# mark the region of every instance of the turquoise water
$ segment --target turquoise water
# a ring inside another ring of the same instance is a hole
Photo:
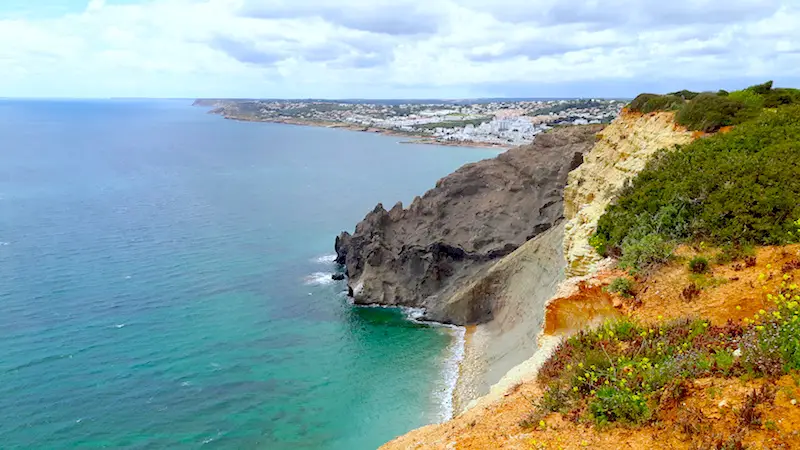
[[[406,320],[400,311],[351,307],[343,294],[344,284],[330,281],[332,240],[339,231],[352,228],[376,202],[409,201],[461,164],[495,154],[486,150],[396,144],[397,138],[327,129],[227,121],[180,101],[0,101],[0,448],[167,448],[368,449],[415,427],[437,420],[445,413],[446,373],[454,347],[451,329],[426,327]]]

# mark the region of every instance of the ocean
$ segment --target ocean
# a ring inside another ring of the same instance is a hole
[[[398,199],[407,204],[461,164],[497,155],[495,150],[402,144],[394,137],[321,128],[229,121],[189,106],[192,101],[42,101],[0,100],[0,446],[4,448],[50,448],[371,449],[406,431],[448,417],[462,331],[416,323],[400,310],[355,307],[348,303],[343,282],[332,282],[334,237],[342,230],[351,230],[378,201],[390,208]]]

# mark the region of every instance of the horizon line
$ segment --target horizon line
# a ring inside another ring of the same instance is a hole
[[[588,100],[592,99],[609,100],[628,100],[634,97],[577,96],[573,97],[564,96],[546,97],[532,97],[514,96],[492,97],[454,97],[450,98],[444,97],[439,98],[409,97],[366,97],[360,98],[356,97],[344,98],[322,97],[227,97],[221,96],[199,97],[132,97],[122,96],[100,97],[74,97],[70,96],[56,97],[0,96],[0,100],[36,100],[40,101],[55,100],[95,100],[99,101],[108,100],[189,100],[256,101],[324,101],[328,102],[343,101],[442,101],[453,102],[475,100],[510,100],[517,101],[540,100]]]

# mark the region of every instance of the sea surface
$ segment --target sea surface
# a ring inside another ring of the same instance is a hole
[[[192,101],[36,101],[0,100],[0,448],[58,448],[370,449],[410,429],[445,418],[459,350],[459,330],[414,323],[402,311],[350,306],[344,293],[345,285],[329,278],[337,269],[331,258],[334,236],[353,227],[379,201],[390,207],[399,199],[407,203],[461,164],[496,155],[494,150],[397,144],[399,138],[320,128],[229,121],[189,106]]]

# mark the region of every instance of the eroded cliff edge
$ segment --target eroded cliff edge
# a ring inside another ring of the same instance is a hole
[[[461,296],[462,301],[449,301],[453,295],[499,259],[512,253],[528,241],[551,229],[563,219],[563,192],[568,173],[583,163],[583,154],[592,148],[603,125],[556,128],[539,136],[533,144],[512,149],[495,158],[466,165],[438,182],[435,188],[415,199],[407,209],[400,202],[387,212],[380,203],[357,225],[354,233],[342,233],[336,240],[337,261],[346,267],[349,291],[357,304],[376,304],[425,308],[427,319],[463,325],[491,322],[497,308],[495,296]]]
[[[623,110],[622,114],[602,131],[595,146],[586,154],[584,163],[569,174],[566,188],[564,205],[566,218],[564,248],[567,265],[567,276],[582,276],[590,273],[593,266],[601,258],[589,244],[589,239],[596,229],[600,217],[622,187],[642,170],[655,153],[662,149],[671,149],[677,145],[690,143],[694,134],[674,123],[674,112],[660,112],[644,114]]]

